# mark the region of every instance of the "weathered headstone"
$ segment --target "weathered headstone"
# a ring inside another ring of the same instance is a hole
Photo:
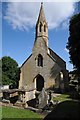
[[[39,101],[38,109],[39,108],[44,108],[48,103],[48,97],[47,93],[44,88],[43,88],[41,92],[38,97]]]

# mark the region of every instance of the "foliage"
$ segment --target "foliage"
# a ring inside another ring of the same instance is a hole
[[[75,79],[78,80],[78,85],[80,85],[80,13],[75,15],[71,18],[69,27],[69,31],[70,37],[69,35],[67,46],[66,46],[69,51],[70,57],[70,61],[73,65],[74,67],[74,71],[72,72],[74,76],[74,81]]]
[[[68,51],[69,49],[70,59],[74,66],[74,69],[75,67],[80,74],[80,14],[77,14],[73,16],[70,21],[69,32],[70,35],[68,39],[67,47]]]
[[[16,61],[10,57],[5,56],[3,57],[2,58],[2,84],[5,85],[14,85],[14,87],[18,87],[19,78],[20,74],[20,70]]]
[[[36,118],[34,119],[38,118],[42,118],[42,116],[40,116],[40,115],[29,110],[19,109],[18,108],[6,107],[3,106],[2,109],[2,118],[27,118],[25,119],[30,118],[28,119],[32,118]]]
[[[2,80],[2,61],[0,59],[0,85],[3,83],[1,82]]]
[[[77,92],[78,86],[77,88],[78,84],[78,78],[77,73],[78,75],[77,71],[78,72],[77,70],[73,70],[72,72],[71,70],[69,74],[71,75],[70,78],[70,83],[69,81],[70,89],[72,86],[72,90],[76,90]]]
[[[80,107],[79,106],[80,102],[79,101],[75,101],[69,100],[71,101],[65,101],[60,103],[55,106],[57,107],[53,107],[55,108],[42,120],[48,120],[53,119],[51,120],[60,119],[65,119],[63,120],[68,119],[72,119],[70,118],[75,119],[79,119],[79,115]]]

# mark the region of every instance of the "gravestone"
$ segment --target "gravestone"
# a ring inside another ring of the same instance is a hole
[[[39,103],[38,108],[42,109],[43,108],[48,104],[48,95],[44,88],[43,88],[41,92],[38,97]]]

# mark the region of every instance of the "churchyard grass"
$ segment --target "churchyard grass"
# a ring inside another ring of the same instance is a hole
[[[66,94],[63,94],[59,95],[55,97],[53,97],[54,102],[55,101],[59,101],[62,102],[67,100],[71,100],[70,95]]]
[[[24,109],[16,108],[10,107],[6,106],[8,107],[3,106],[2,109],[2,118],[41,118],[40,120],[42,119],[42,117],[40,114],[35,113],[32,111]]]

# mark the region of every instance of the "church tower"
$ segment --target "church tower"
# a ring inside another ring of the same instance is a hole
[[[39,15],[36,26],[36,40],[38,37],[42,37],[46,43],[47,47],[48,45],[48,25],[46,21],[46,19],[44,13],[43,7],[43,3],[41,3],[41,7],[40,10]]]

